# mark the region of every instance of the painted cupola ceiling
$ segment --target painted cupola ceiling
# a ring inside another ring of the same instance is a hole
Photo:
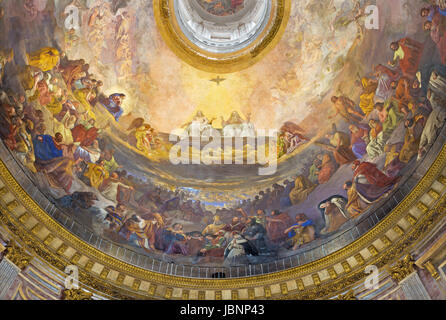
[[[0,156],[3,166],[38,209],[75,239],[109,257],[152,272],[187,278],[210,278],[221,273],[228,279],[270,274],[314,262],[350,246],[381,224],[423,179],[441,151],[446,137],[444,128],[446,89],[445,13],[441,7],[431,6],[420,14],[427,1],[303,0],[39,0],[29,1],[3,0],[0,22],[0,104]]]

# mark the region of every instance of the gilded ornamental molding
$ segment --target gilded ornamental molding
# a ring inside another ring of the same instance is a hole
[[[349,291],[344,294],[341,294],[336,297],[336,300],[358,300],[356,296],[355,295],[354,291],[351,288]]]
[[[174,5],[174,0],[153,0],[154,13],[158,28],[164,40],[171,50],[181,59],[195,68],[208,72],[219,73],[232,73],[247,68],[261,60],[279,41],[284,33],[290,16],[291,8],[291,0],[271,0],[273,11],[270,20],[265,28],[255,41],[245,48],[235,52],[229,53],[213,53],[202,49],[190,41],[181,30],[177,20]]]
[[[25,252],[25,250],[17,245],[14,240],[12,240],[6,245],[5,249],[5,253],[4,257],[6,258],[20,269],[22,270],[26,268],[29,264],[32,259],[32,256],[31,256]]]
[[[92,300],[92,298],[93,294],[85,291],[82,289],[70,289],[68,290],[64,290],[62,296],[63,300],[75,301],[86,300]]]
[[[394,266],[389,269],[389,272],[393,280],[400,282],[415,271],[415,261],[410,254],[408,254],[401,260],[397,262]]]
[[[436,281],[440,281],[441,277],[441,276],[435,267],[432,263],[431,261],[427,261],[424,265],[424,269],[425,267],[431,275]]]

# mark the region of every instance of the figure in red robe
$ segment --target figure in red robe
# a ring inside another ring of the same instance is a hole
[[[99,134],[99,129],[95,127],[94,126],[94,121],[95,120],[91,119],[88,124],[79,124],[75,127],[72,130],[73,141],[75,142],[79,142],[81,147],[88,147],[92,145],[93,143],[97,138]]]
[[[395,184],[399,181],[400,177],[390,177],[386,175],[381,171],[377,168],[376,164],[371,163],[367,162],[361,162],[357,160],[353,163],[352,168],[354,172],[354,176],[353,180],[357,190],[358,194],[363,201],[369,204],[373,203],[379,199],[385,194],[389,192],[394,188]]]
[[[81,60],[71,61],[69,61],[66,65],[62,66],[59,66],[59,70],[60,70],[63,78],[67,86],[70,90],[72,86],[75,81],[83,76],[84,74],[87,75],[89,67],[89,65],[84,63],[86,62],[82,58]]]
[[[17,146],[16,136],[17,136],[19,129],[20,124],[21,126],[21,119],[17,115],[14,107],[8,103],[0,104],[0,138],[3,140],[10,150],[15,150]]]
[[[278,210],[274,210],[271,217],[267,217],[267,224],[266,229],[270,240],[274,243],[280,243],[285,241],[288,239],[288,235],[284,231],[292,225],[293,225],[293,221],[290,216],[286,213]]]
[[[231,0],[231,6],[234,10],[235,9],[239,6],[243,5],[244,4],[244,0]]]
[[[391,43],[390,47],[395,53],[393,61],[388,62],[394,67],[399,60],[399,67],[404,76],[408,77],[411,79],[415,78],[421,59],[423,53],[424,45],[421,43],[410,38],[404,38],[396,42]]]
[[[426,21],[423,28],[427,31],[430,31],[431,38],[437,45],[441,58],[442,64],[446,64],[446,17],[437,12],[434,15],[432,21]]]

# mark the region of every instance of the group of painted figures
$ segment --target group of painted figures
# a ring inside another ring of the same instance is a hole
[[[446,37],[444,26],[446,11],[437,4],[421,8],[420,15],[426,19],[423,29],[431,32],[430,36],[437,47],[440,60],[436,63],[424,57],[432,56],[431,52],[425,51],[424,44],[410,38],[404,38],[390,44],[390,48],[394,55],[387,66],[380,64],[374,67],[371,74],[355,82],[362,90],[358,103],[346,96],[332,97],[335,114],[329,118],[342,117],[340,124],[348,125],[349,132],[338,130],[336,124],[324,139],[314,143],[322,149],[308,168],[296,176],[293,182],[286,180],[283,185],[276,184],[251,199],[242,201],[241,208],[250,214],[264,216],[266,210],[278,210],[295,212],[295,208],[306,201],[309,195],[330,183],[338,170],[351,166],[354,179],[345,181],[342,186],[347,196],[335,195],[321,202],[317,208],[322,212],[324,227],[319,229],[305,213],[296,214],[297,222],[293,225],[289,214],[285,212],[271,215],[271,220],[265,224],[270,239],[282,241],[288,240],[294,249],[319,237],[330,235],[339,230],[348,221],[358,217],[375,202],[387,196],[396,187],[404,169],[423,157],[433,145],[446,120],[446,69],[444,63],[445,52],[442,44]],[[294,151],[298,145],[309,141],[304,132],[299,126],[291,122],[286,122],[281,129],[278,145],[278,157]],[[230,210],[222,209],[220,213],[235,214]],[[295,232],[287,236],[291,227]]]
[[[251,122],[251,114],[248,114],[244,120],[237,111],[233,111],[227,121],[221,116],[221,123],[222,127],[221,132],[214,127],[213,124],[216,118],[208,119],[199,109],[191,121],[183,125],[184,131],[184,135],[190,137],[201,137],[205,138],[214,137],[237,137],[242,138],[249,137],[256,138],[256,131],[253,124]]]
[[[284,248],[295,250],[319,237],[331,235],[340,229],[346,222],[359,216],[371,205],[391,192],[398,183],[403,169],[426,154],[434,142],[446,119],[444,100],[446,96],[445,36],[446,14],[444,8],[434,5],[420,10],[427,20],[423,28],[430,31],[432,40],[436,43],[442,63],[420,64],[425,53],[424,44],[407,37],[389,45],[394,55],[388,66],[377,65],[370,76],[365,76],[357,83],[363,89],[358,103],[345,96],[332,97],[336,117],[341,117],[340,121],[349,125],[350,132],[339,131],[336,126],[317,145],[322,149],[306,172],[298,175],[293,182],[287,180],[284,186],[276,184],[251,200],[244,200],[238,207],[218,209],[213,213],[181,191],[169,191],[130,174],[114,159],[114,152],[102,139],[111,122],[101,127],[96,125],[98,113],[109,113],[110,121],[119,122],[124,116],[123,104],[126,96],[120,92],[106,97],[102,92],[103,83],[91,74],[85,60],[71,60],[61,51],[52,47],[45,47],[26,55],[27,64],[16,64],[12,49],[0,49],[0,136],[5,144],[37,179],[41,178],[60,195],[57,204],[77,215],[94,215],[101,218],[104,234],[116,241],[136,246],[154,254],[191,257],[193,263],[223,263],[228,266],[262,262],[275,257]],[[293,207],[302,203],[319,187],[329,183],[337,170],[351,166],[354,178],[342,184],[347,196],[333,195],[319,203],[318,208],[322,214],[324,226],[319,228],[307,214],[293,211]],[[162,147],[154,129],[137,118],[129,128],[133,146],[144,154]],[[279,155],[293,152],[298,146],[309,141],[298,125],[288,122],[282,126],[278,146]],[[246,121],[234,112],[228,121],[223,121],[224,127],[232,130],[239,129],[251,136],[253,128],[248,115]],[[202,113],[198,113],[193,121],[185,126],[193,131],[193,125],[198,123],[200,132],[209,124]],[[108,202],[107,206],[98,209],[98,203]]]

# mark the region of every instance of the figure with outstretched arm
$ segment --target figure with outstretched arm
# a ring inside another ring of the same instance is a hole
[[[347,97],[343,96],[338,97],[334,95],[331,99],[335,110],[335,114],[327,118],[331,120],[335,118],[336,116],[341,115],[348,123],[353,124],[362,121],[364,117],[361,113],[357,112],[355,103]]]

